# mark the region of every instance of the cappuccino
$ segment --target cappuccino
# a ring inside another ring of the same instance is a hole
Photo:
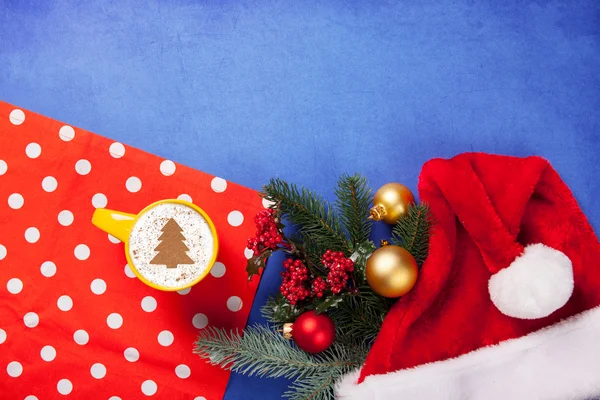
[[[184,204],[176,203],[163,203],[151,208],[139,216],[131,230],[128,244],[129,256],[134,268],[148,281],[165,288],[179,288],[190,284],[205,274],[206,270],[211,267],[210,263],[214,252],[214,239],[209,224],[203,216],[194,209]]]

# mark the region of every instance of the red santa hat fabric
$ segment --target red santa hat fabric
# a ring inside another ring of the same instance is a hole
[[[414,289],[397,302],[387,316],[363,368],[342,378],[337,387],[337,397],[344,399],[554,399],[584,399],[600,394],[600,243],[568,188],[547,161],[539,157],[520,158],[468,152],[448,160],[436,159],[424,164],[419,183],[420,199],[429,204],[436,222],[430,242],[430,252]]]

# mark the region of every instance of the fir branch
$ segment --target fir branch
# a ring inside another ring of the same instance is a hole
[[[369,238],[372,226],[372,220],[368,220],[370,207],[373,200],[373,196],[365,178],[357,174],[351,176],[344,173],[340,178],[335,192],[337,197],[336,208],[340,216],[341,221],[349,235],[354,248]]]
[[[327,271],[321,261],[323,253],[324,253],[317,243],[311,240],[311,238],[299,232],[296,232],[288,236],[288,240],[292,246],[292,249],[295,250],[297,256],[304,260],[306,262],[307,266],[313,275],[326,275]]]
[[[227,332],[226,330],[212,327],[205,328],[198,338],[194,352],[214,365],[249,376],[298,378],[334,370],[343,371],[359,367],[363,361],[358,357],[352,354],[352,350],[336,343],[326,351],[317,356],[311,355],[299,349],[279,333],[261,325],[254,325],[245,329],[243,337],[237,332]]]
[[[297,379],[289,388],[290,389],[283,394],[283,398],[287,398],[291,400],[335,400],[334,385],[336,381],[341,375],[339,372],[334,370],[335,371],[328,371]]]
[[[288,183],[277,178],[272,180],[263,188],[263,196],[268,200],[276,203],[283,214],[297,227],[298,231],[307,241],[317,246],[322,254],[328,249],[336,251],[344,251],[348,256],[351,252],[350,247],[338,221],[328,205],[321,197],[305,188],[298,189],[296,185]]]
[[[392,243],[403,247],[411,253],[415,259],[419,267],[423,264],[428,255],[430,233],[433,223],[428,205],[424,204],[420,204],[409,207],[408,211],[396,224],[393,229],[391,239]]]
[[[341,341],[352,343],[363,343],[370,345],[374,340],[378,334],[384,319],[395,300],[382,297],[376,294],[367,286],[363,286],[359,288],[360,294],[355,296],[346,296],[341,304],[336,308],[330,310],[329,314],[332,319],[337,330],[337,335]]]

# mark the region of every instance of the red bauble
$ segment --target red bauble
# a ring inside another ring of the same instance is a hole
[[[291,325],[291,336],[299,347],[303,350],[309,353],[318,353],[327,349],[333,342],[335,338],[335,327],[331,319],[325,314],[317,314],[313,311],[308,311],[299,316],[293,324],[289,324],[283,329],[289,331]]]

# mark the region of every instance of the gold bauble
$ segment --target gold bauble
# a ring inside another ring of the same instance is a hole
[[[366,278],[369,285],[373,291],[382,296],[391,298],[395,298],[403,295],[409,292],[416,283],[418,272],[417,264],[414,258],[407,250],[402,247],[393,245],[387,245],[375,250],[367,260],[366,265]]]
[[[404,185],[397,183],[388,183],[377,190],[374,196],[374,205],[370,211],[370,219],[377,221],[382,220],[389,224],[395,224],[401,217],[405,215],[410,205],[414,203],[415,199],[411,191]]]

